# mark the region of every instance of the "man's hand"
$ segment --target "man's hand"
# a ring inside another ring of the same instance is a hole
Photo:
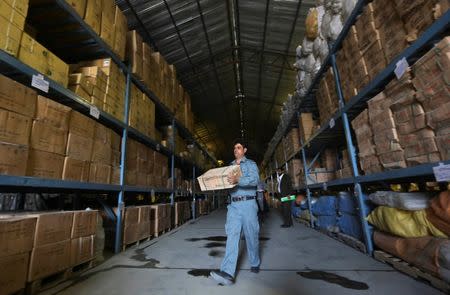
[[[230,172],[227,177],[228,182],[232,185],[237,184],[239,182],[240,176],[235,174],[232,173],[234,172]]]

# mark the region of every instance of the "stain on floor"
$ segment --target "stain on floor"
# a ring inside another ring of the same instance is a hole
[[[297,272],[297,274],[305,278],[316,280],[322,280],[332,284],[336,284],[348,289],[361,290],[368,290],[369,286],[365,283],[352,280],[342,276],[332,273],[321,271],[309,271],[307,272]]]
[[[207,243],[204,247],[205,248],[213,248],[222,247],[226,247],[226,244],[225,243],[215,242],[211,242]]]
[[[224,251],[216,250],[211,250],[208,255],[212,257],[223,257],[225,253]]]

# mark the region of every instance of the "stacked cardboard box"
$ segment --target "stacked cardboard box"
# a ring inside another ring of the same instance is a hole
[[[414,75],[413,84],[417,90],[416,97],[421,104],[426,115],[427,126],[431,127],[436,136],[435,140],[442,160],[450,159],[450,101],[450,92],[447,81],[449,81],[450,73],[450,37],[446,37],[414,64],[413,69]],[[427,140],[431,146],[434,143]]]
[[[29,215],[37,218],[36,228],[33,247],[30,261],[27,281],[32,282],[36,280],[41,279],[68,269],[71,265],[71,240],[73,220],[74,213],[70,211],[64,212],[50,212],[34,214]]]
[[[336,178],[347,178],[352,177],[352,169],[348,151],[345,149],[341,151],[340,156],[339,167],[341,168],[336,171]]]
[[[130,100],[130,107],[129,122],[130,126],[138,130],[145,135],[153,139],[155,138],[155,106],[148,96],[140,91],[134,84],[131,85]]]
[[[175,168],[174,172],[175,176],[175,180],[174,187],[175,190],[183,190],[184,183],[182,170],[178,168]],[[167,181],[167,188],[171,188],[171,185],[172,179],[170,176]]]
[[[300,151],[299,128],[292,128],[289,132],[283,139],[283,143],[285,151],[286,157],[286,158],[290,158],[292,157]]]
[[[25,288],[27,277],[30,257],[30,253],[33,247],[36,223],[36,218],[32,217],[24,217],[2,216],[0,218],[0,240],[2,241],[0,244],[0,286],[1,294],[12,294]]]
[[[338,110],[338,106],[339,102],[337,96],[335,85],[334,75],[332,70],[330,67],[320,82],[316,95],[317,104],[319,109],[320,123],[321,125],[326,124],[333,114]]]
[[[153,151],[142,143],[129,139],[127,142],[126,167],[126,181],[128,185],[151,186],[154,174],[153,171],[154,162],[153,161]]]
[[[368,102],[369,120],[374,136],[374,141],[376,149],[380,162],[384,169],[406,168],[406,164],[404,156],[404,151],[399,142],[399,136],[396,128],[393,114],[390,108],[392,104],[392,100],[386,96],[384,92],[381,92],[369,101]]]
[[[93,94],[94,90],[94,84],[93,84],[91,79],[89,79],[82,73],[73,73],[69,75],[69,89],[71,90],[81,98],[87,102],[91,102],[91,98]]]
[[[86,0],[86,7],[84,15],[84,19],[87,24],[88,24],[99,36],[101,32],[101,28],[102,6],[102,1],[96,0]]]
[[[146,43],[142,41],[142,79],[145,85],[150,89],[155,89],[154,85],[156,78],[156,73],[153,69],[152,60],[152,55],[153,51],[151,47]]]
[[[288,168],[289,174],[291,178],[293,187],[298,187],[303,186],[305,182],[303,165],[301,160],[299,159],[291,159],[288,163]]]
[[[275,150],[275,154],[274,156],[277,166],[277,168],[282,166],[285,162],[285,158],[286,159],[283,147],[283,144],[280,143]]]
[[[153,180],[153,185],[159,187],[165,187],[167,182],[168,176],[169,178],[168,160],[167,156],[164,155],[156,151],[153,151],[153,161],[154,165]]]
[[[127,35],[126,50],[126,54],[128,59],[131,63],[132,69],[131,67],[131,72],[139,79],[143,80],[143,51],[142,38],[136,30],[128,31]]]
[[[56,56],[26,33],[24,32],[22,35],[18,56],[19,60],[30,66],[55,81],[66,87],[68,86],[69,66]]]
[[[87,182],[89,179],[90,163],[92,155],[96,123],[95,121],[73,110],[70,115],[68,139],[66,149],[62,179],[69,180]]]
[[[0,33],[0,48],[6,52],[14,56],[18,55],[23,30],[24,30],[25,21],[28,11],[28,0],[19,0],[15,1],[0,1],[0,26],[3,28]]]
[[[122,138],[120,135],[113,131],[112,133],[111,142],[112,153],[111,164],[111,179],[110,183],[113,184],[120,184],[120,172],[121,154],[121,150]]]
[[[111,179],[111,171],[112,149],[112,130],[100,124],[96,124],[94,131],[94,137],[89,174],[89,181],[97,183],[110,183]]]
[[[23,176],[26,174],[26,170],[29,151],[29,141],[32,123],[32,118],[35,116],[37,95],[35,91],[0,74],[0,168],[0,174],[5,174]]]
[[[94,210],[88,210],[84,211],[73,211],[73,221],[71,235],[71,245],[70,266],[76,266],[86,262],[91,261],[94,257],[94,243],[96,235],[98,214],[98,211]]]
[[[121,60],[125,60],[126,46],[126,35],[128,30],[128,26],[126,17],[123,13],[118,6],[115,6],[114,29],[115,30],[114,35],[114,40],[112,50],[118,55]]]
[[[77,12],[79,16],[84,17],[85,12],[86,10],[87,0],[67,0],[66,2],[71,5],[73,9]]]
[[[122,121],[124,120],[125,104],[125,90],[126,84],[125,77],[118,67],[110,58],[96,60],[94,65],[100,66],[105,73],[107,77],[107,84],[106,93],[103,99],[103,110],[113,116]]]
[[[122,216],[123,220],[122,227],[122,242],[124,246],[135,242],[139,240],[147,238],[151,235],[151,229],[150,206],[131,206],[125,207],[122,211]],[[106,243],[110,247],[114,245],[116,229],[116,225],[111,223],[108,220],[105,224]],[[118,212],[118,208],[114,208],[117,217]]]
[[[101,10],[100,34],[100,36],[111,49],[115,48],[114,47],[115,30],[114,28],[115,16],[116,8],[114,0],[101,0],[102,9]]]
[[[298,124],[299,124],[300,135],[303,142],[304,143],[314,134],[317,128],[317,123],[313,118],[313,117],[312,113],[301,113],[299,116],[299,120]]]
[[[178,226],[190,219],[191,212],[190,203],[187,201],[182,201],[180,202],[175,202],[175,210],[174,215],[175,219],[174,223],[177,227]]]
[[[70,116],[71,109],[68,107],[46,98],[38,95],[36,107],[36,113],[32,125],[30,140],[30,148],[27,169],[27,175],[37,177],[61,179],[63,170]]]
[[[171,205],[169,204],[158,204],[156,205],[151,205],[151,211],[150,215],[151,223],[153,226],[153,234],[157,235],[158,237],[159,233],[168,229],[171,227]]]
[[[325,167],[328,172],[333,172],[337,170],[337,160],[338,158],[337,153],[337,149],[334,147],[329,147],[331,148],[326,148],[323,152],[322,156],[321,157],[322,162],[322,166]]]
[[[366,174],[370,174],[380,172],[383,170],[376,151],[376,147],[374,142],[374,138],[372,130],[369,119],[369,113],[367,109],[366,109],[352,121],[352,126],[356,136],[359,153],[358,155],[361,168]]]
[[[75,84],[70,87],[72,91],[73,91],[77,94],[83,99],[92,104],[101,110],[105,109],[104,108],[103,101],[107,91],[108,82],[108,78],[103,70],[98,66],[88,66],[87,63],[80,63],[82,64],[72,66],[71,71],[72,75],[80,76],[76,74],[81,74],[79,86]],[[92,94],[88,97],[86,97],[87,93],[82,84],[86,84],[88,83],[92,85]],[[83,83],[83,77],[88,82]]]
[[[196,202],[197,216],[204,215],[206,215],[210,213],[211,205],[209,200],[207,199],[203,199],[199,200],[196,200]]]

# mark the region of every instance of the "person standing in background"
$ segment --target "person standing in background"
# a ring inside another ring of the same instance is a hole
[[[278,183],[277,187],[278,195],[280,200],[284,197],[290,196],[293,192],[291,177],[285,172],[284,168],[278,168],[277,173],[277,177]],[[292,201],[281,202],[281,209],[283,220],[282,228],[287,228],[293,226],[292,216],[291,215],[291,211]]]

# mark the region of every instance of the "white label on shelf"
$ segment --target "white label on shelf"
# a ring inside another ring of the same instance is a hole
[[[333,117],[331,120],[330,118],[329,125],[330,129],[334,128],[335,124],[335,121]]]
[[[49,81],[46,81],[43,76],[44,75],[39,74],[37,75],[33,75],[32,78],[31,86],[32,86],[46,93],[48,93],[49,89]]]
[[[109,67],[110,65],[110,59],[104,59],[103,62],[103,67]]]
[[[401,58],[396,64],[396,68],[395,68],[394,72],[398,80],[399,79],[404,75],[404,74],[407,70],[409,66],[409,65],[405,57]]]
[[[90,106],[90,115],[97,119],[99,119],[100,115],[100,113],[99,109],[95,106]]]
[[[440,182],[449,181],[450,181],[450,163],[449,165],[445,165],[441,163],[437,166],[433,167],[434,177],[435,175],[436,181]]]

